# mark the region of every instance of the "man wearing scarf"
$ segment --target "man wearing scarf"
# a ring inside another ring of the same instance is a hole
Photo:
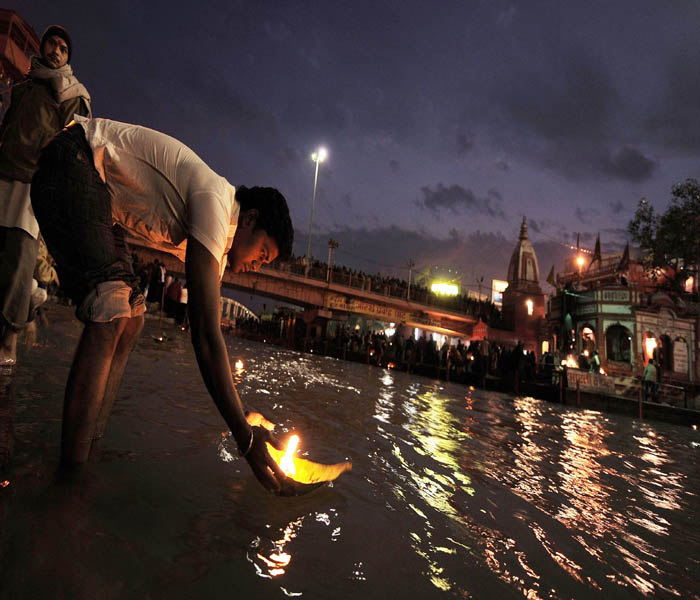
[[[90,116],[90,95],[73,74],[70,62],[72,51],[72,40],[67,30],[52,24],[41,37],[40,55],[32,58],[30,71],[22,81],[12,89],[11,104],[0,126],[0,365],[13,365],[16,360],[16,346],[18,331],[24,328],[28,318],[32,278],[37,255],[39,230],[30,202],[30,184],[41,150],[53,136],[70,122],[75,114]]]

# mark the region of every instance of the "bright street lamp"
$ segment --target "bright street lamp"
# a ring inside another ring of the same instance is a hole
[[[311,260],[310,250],[312,231],[317,183],[319,167],[319,163],[324,161],[327,156],[327,152],[325,148],[321,147],[311,155],[312,160],[316,163],[315,169],[314,184],[313,190],[311,212],[309,232],[307,243],[307,249],[306,254],[307,266],[310,266],[310,258]]]

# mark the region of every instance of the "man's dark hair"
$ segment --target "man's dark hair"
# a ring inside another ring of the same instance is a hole
[[[237,186],[234,198],[240,203],[240,213],[253,209],[259,211],[254,230],[263,229],[277,244],[279,252],[278,259],[287,260],[291,256],[294,232],[286,200],[277,189],[269,187],[253,187]]]

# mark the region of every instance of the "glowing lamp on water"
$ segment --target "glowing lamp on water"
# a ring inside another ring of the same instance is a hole
[[[279,464],[286,475],[291,476],[295,475],[296,471],[296,468],[293,460],[295,452],[299,442],[299,437],[296,435],[292,435],[288,443],[288,445],[284,455],[280,458]]]
[[[235,362],[235,369],[238,370],[242,370],[244,367],[242,360],[241,361],[240,359]]]
[[[288,477],[301,484],[317,484],[334,480],[343,473],[352,469],[352,465],[350,461],[334,464],[324,464],[315,462],[295,456],[300,440],[299,436],[292,434],[284,451],[278,450],[268,442],[267,445],[268,452]]]

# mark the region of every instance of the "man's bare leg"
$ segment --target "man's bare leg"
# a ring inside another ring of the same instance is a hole
[[[104,396],[94,430],[93,439],[97,440],[103,436],[106,425],[109,419],[114,402],[131,352],[144,326],[144,315],[130,318],[118,342],[107,381]]]
[[[16,362],[16,352],[18,333],[8,326],[6,325],[1,327],[0,340],[0,366],[5,366],[14,365]]]
[[[120,318],[107,323],[88,323],[83,331],[73,362],[67,384],[64,402],[61,448],[61,462],[65,465],[84,463],[88,458],[96,421],[100,410],[112,364],[120,338],[130,319]]]

